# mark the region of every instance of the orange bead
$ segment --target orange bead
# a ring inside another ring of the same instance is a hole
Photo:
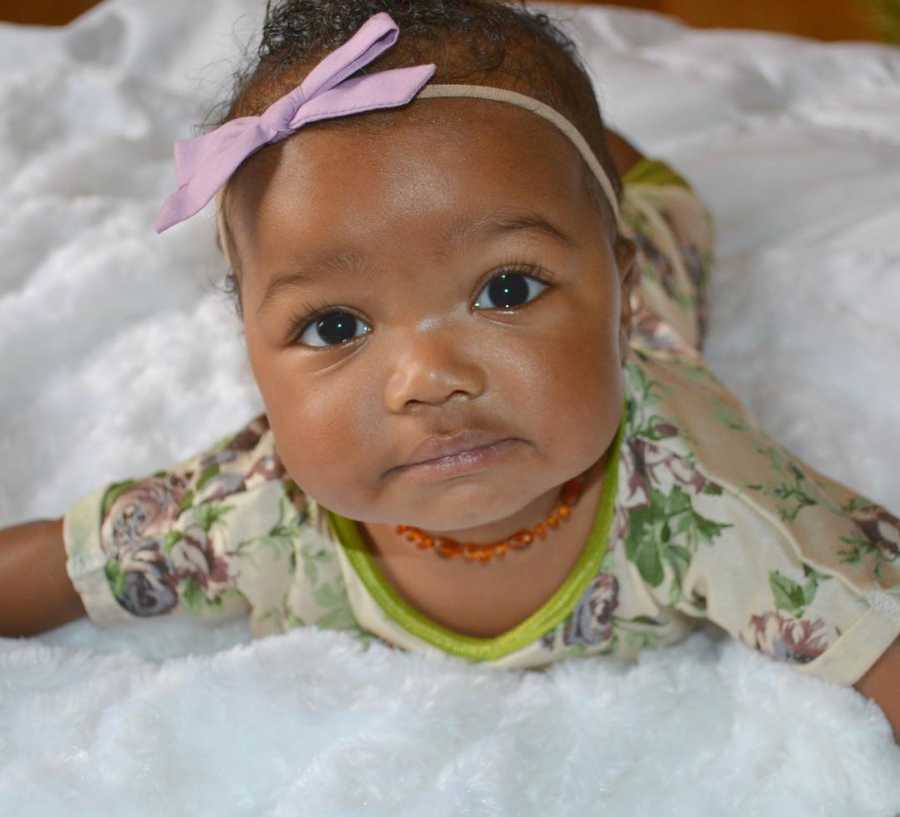
[[[546,525],[542,522],[535,526],[534,533],[541,538],[545,538],[547,534]]]
[[[444,539],[442,539],[440,544],[437,549],[438,555],[442,556],[446,559],[454,559],[462,552],[462,548],[457,544]]]
[[[556,513],[551,513],[547,518],[547,522],[551,527],[556,528],[558,525],[558,517]]]
[[[489,545],[479,545],[471,544],[466,546],[466,556],[472,560],[481,560],[486,558],[490,559],[491,557],[493,546]]]
[[[568,518],[571,512],[569,507],[564,505],[560,507],[558,512],[560,517],[564,519]]]
[[[529,545],[533,540],[533,534],[526,530],[519,530],[508,539],[508,546],[514,549],[523,549]]]
[[[562,502],[567,505],[572,506],[577,502],[581,493],[580,487],[577,487],[570,490],[564,491],[562,495]]]

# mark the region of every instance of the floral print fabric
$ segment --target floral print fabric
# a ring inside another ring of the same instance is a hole
[[[499,667],[540,667],[569,656],[602,655],[632,660],[641,650],[674,643],[708,620],[751,648],[806,673],[848,686],[861,678],[900,633],[900,522],[894,514],[808,467],[753,425],[737,400],[706,367],[701,352],[706,322],[706,286],[713,262],[714,233],[710,212],[684,179],[664,163],[647,158],[626,174],[622,214],[637,248],[642,281],[635,298],[635,327],[625,368],[626,406],[612,529],[600,568],[567,617],[532,643],[489,664]],[[189,614],[212,622],[248,613],[257,638],[304,625],[343,630],[365,640],[377,638],[404,649],[433,650],[380,608],[357,575],[324,511],[286,475],[264,414],[196,456],[149,476],[105,486],[74,504],[63,518],[69,574],[92,620],[102,625],[159,615]]]

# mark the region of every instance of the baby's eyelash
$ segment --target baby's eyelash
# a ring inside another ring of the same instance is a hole
[[[334,311],[346,311],[351,315],[351,311],[326,300],[322,300],[315,303],[303,302],[297,310],[290,315],[288,324],[290,328],[290,337],[294,343],[303,333],[307,326],[311,324],[321,316]],[[553,272],[530,262],[518,261],[509,261],[502,264],[481,282],[478,292],[495,277],[504,274],[516,273],[531,277],[549,285],[556,279]]]
[[[290,314],[288,321],[289,330],[288,336],[290,343],[296,343],[303,333],[306,327],[314,322],[321,316],[342,308],[328,301],[323,300],[316,303],[302,302],[298,308]]]
[[[293,328],[299,328],[299,325],[309,323],[321,315],[340,307],[337,307],[328,301],[322,301],[315,303],[303,302],[300,306],[297,311],[290,316],[289,323]]]
[[[487,277],[484,283],[486,283],[496,276],[505,273],[519,273],[530,276],[549,284],[555,280],[555,276],[553,272],[531,262],[520,261],[509,261]]]

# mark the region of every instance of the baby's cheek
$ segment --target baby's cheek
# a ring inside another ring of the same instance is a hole
[[[528,357],[521,357],[515,380],[506,383],[503,392],[515,407],[514,415],[547,461],[562,472],[589,466],[600,457],[616,432],[623,396],[622,373],[613,349],[601,348],[596,334],[572,333],[568,338],[556,337],[552,343],[544,343],[531,349]]]
[[[294,481],[319,502],[345,515],[358,505],[364,507],[369,498],[365,486],[370,483],[377,468],[377,462],[356,398],[336,396],[323,387],[312,392],[285,389],[270,391],[267,402],[270,422],[282,462]]]
[[[622,410],[624,395],[624,383],[621,368],[615,355],[609,360],[585,357],[584,366],[572,383],[564,401],[569,403],[568,417],[571,428],[570,443],[576,450],[581,446],[599,456],[615,435]]]

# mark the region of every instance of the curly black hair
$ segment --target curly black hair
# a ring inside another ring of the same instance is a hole
[[[622,181],[607,146],[604,124],[593,85],[573,42],[546,14],[529,10],[521,0],[306,0],[268,0],[261,38],[255,57],[234,74],[231,95],[212,110],[204,127],[211,129],[239,116],[260,115],[270,104],[298,85],[315,64],[349,39],[370,16],[387,11],[399,27],[400,37],[395,45],[357,73],[364,74],[429,62],[437,66],[432,82],[495,85],[532,96],[560,112],[575,124],[595,153],[609,177],[618,200],[622,197]],[[586,171],[586,181],[595,207],[606,216],[612,238],[616,235],[615,218],[594,175]],[[329,126],[364,129],[385,127],[385,118],[364,115],[329,120]],[[236,297],[235,306],[239,317],[242,313],[237,269],[227,276],[226,293]],[[233,260],[236,254],[228,235],[218,238],[227,242]]]

